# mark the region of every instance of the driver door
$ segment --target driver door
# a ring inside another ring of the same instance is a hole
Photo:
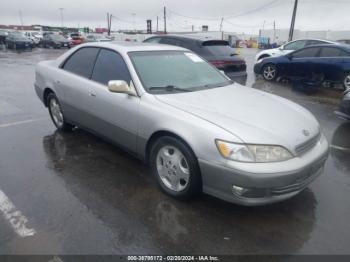
[[[91,129],[102,136],[131,151],[136,153],[136,148],[138,129],[138,120],[140,97],[121,93],[113,93],[108,90],[108,82],[112,80],[122,80],[131,85],[132,81],[128,68],[122,56],[115,51],[102,48],[97,57],[91,78],[89,89],[89,98],[87,102],[87,109],[92,117]]]
[[[317,58],[320,48],[316,47],[309,47],[292,53],[288,56],[288,60],[286,62],[284,66],[284,71],[285,76],[291,79],[310,79],[314,70],[315,62],[318,58]]]

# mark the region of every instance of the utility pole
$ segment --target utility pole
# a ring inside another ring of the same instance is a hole
[[[273,33],[274,31],[273,36],[273,43],[277,42],[276,41],[276,24],[274,20],[273,27]]]
[[[160,31],[159,30],[159,18],[157,15],[156,28],[156,32]]]
[[[295,0],[293,12],[291,23],[289,34],[289,39],[287,40],[292,41],[293,39],[294,29],[296,16],[298,4],[298,0]]]
[[[21,26],[21,30],[23,30],[23,21],[22,12],[23,11],[19,10],[19,14]]]
[[[110,33],[110,25],[111,27],[110,22],[111,22],[110,19],[110,15],[111,14],[107,13],[107,33],[109,37]]]
[[[224,17],[222,17],[220,24],[220,31],[221,33],[222,29]]]
[[[132,19],[133,23],[133,31],[135,31],[136,33],[135,20],[136,13],[132,13],[133,21]]]
[[[166,14],[166,8],[164,5],[164,34],[167,34],[167,29]]]
[[[59,8],[60,12],[61,20],[61,27],[63,27],[63,14],[64,8]]]
[[[192,25],[192,32],[194,32],[194,25]]]

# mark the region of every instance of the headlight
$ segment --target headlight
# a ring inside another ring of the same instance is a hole
[[[222,156],[233,161],[246,162],[264,163],[271,162],[279,162],[288,160],[294,157],[292,155],[288,150],[281,146],[267,145],[262,145],[240,144],[232,143],[219,140],[216,140],[216,144],[219,151]]]

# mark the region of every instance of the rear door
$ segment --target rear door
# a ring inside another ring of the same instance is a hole
[[[335,47],[321,47],[321,50],[319,55],[318,62],[316,68],[317,72],[324,74],[326,80],[337,82],[338,81],[342,81],[344,75],[343,68],[343,63],[347,62],[348,58],[349,58],[349,54],[347,53],[342,49],[338,47],[334,46]]]
[[[75,124],[83,126],[87,128],[91,128],[93,120],[92,116],[91,116],[88,103],[92,94],[90,89],[91,83],[90,79],[92,74],[94,64],[98,53],[100,49],[95,47],[84,47],[79,49],[70,56],[61,67],[62,68],[61,73],[57,75],[54,81],[55,89],[61,91],[63,98],[59,97],[64,114],[66,118]]]

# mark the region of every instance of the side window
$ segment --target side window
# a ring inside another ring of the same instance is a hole
[[[130,74],[126,64],[121,55],[115,52],[110,50],[102,49],[100,52],[96,61],[92,76],[92,80],[93,80],[102,84],[107,85],[110,80],[124,80],[129,84],[131,80]]]
[[[182,46],[182,41],[181,41],[177,39],[168,38],[165,38],[161,39],[160,43],[165,44],[177,46]]]
[[[161,39],[162,38],[156,37],[154,38],[150,38],[145,40],[145,43],[159,43]]]
[[[305,48],[305,49],[295,52],[292,54],[292,58],[307,58],[316,57],[319,50],[319,48]]]
[[[321,49],[320,56],[321,57],[336,57],[343,56],[341,55],[343,51],[341,49],[330,47],[324,47]]]
[[[87,78],[90,78],[96,58],[97,54],[99,50],[98,48],[90,47],[84,47],[75,52],[75,53],[67,59],[63,66],[64,71],[65,70],[74,73]]]
[[[305,47],[306,43],[306,41],[304,40],[300,40],[298,41],[297,41],[287,44],[284,46],[284,50],[298,50],[304,47]]]
[[[326,42],[318,40],[308,40],[306,44],[306,46],[318,45],[323,44],[328,44]]]

